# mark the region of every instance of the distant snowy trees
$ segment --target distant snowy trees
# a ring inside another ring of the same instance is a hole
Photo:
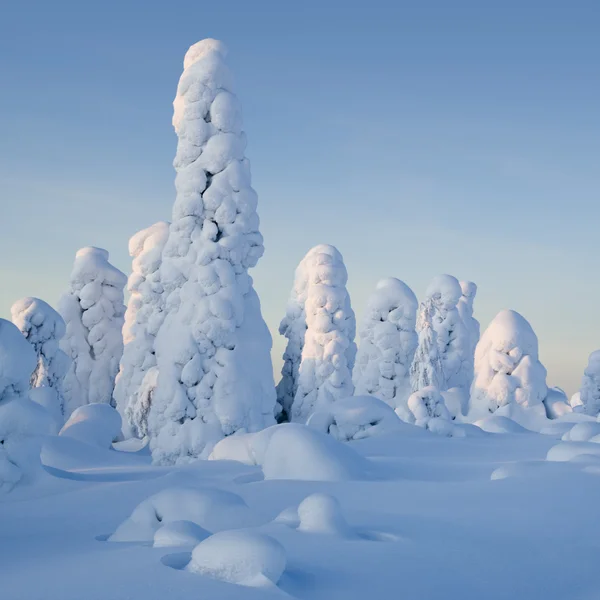
[[[415,329],[416,322],[417,300],[411,289],[403,282],[395,278],[380,280],[369,300],[360,329],[360,342],[353,374],[353,380],[357,395],[371,395],[379,398],[394,408],[401,404],[405,404],[411,392],[410,371],[418,341]]]
[[[471,410],[477,415],[485,415],[502,409],[501,415],[521,420],[519,409],[527,410],[532,417],[545,415],[543,402],[548,392],[546,381],[546,370],[538,359],[538,340],[530,324],[517,312],[510,310],[502,310],[492,321],[482,336],[475,353],[475,375],[471,396]]]
[[[124,428],[128,424],[135,436],[143,437],[147,434],[147,422],[153,390],[156,385],[157,376],[154,343],[158,330],[164,318],[164,307],[163,288],[160,277],[160,270],[163,249],[169,235],[169,223],[159,222],[133,235],[129,243],[129,252],[132,258],[132,272],[128,280],[128,289],[130,297],[125,314],[123,333],[124,348],[119,371],[116,380],[114,395],[115,404],[124,420]]]
[[[27,297],[15,302],[11,309],[12,321],[32,346],[36,356],[37,362],[30,379],[31,397],[44,406],[55,419],[62,422],[64,413],[63,379],[70,365],[70,361],[66,354],[59,348],[59,344],[65,333],[65,323],[62,317],[47,303],[37,298]]]
[[[111,403],[115,380],[123,350],[122,330],[125,310],[123,290],[127,279],[124,274],[108,262],[109,255],[106,250],[87,246],[77,252],[68,290],[59,303],[59,311],[66,324],[66,334],[59,346],[73,361],[64,379],[65,414],[67,418],[76,407],[94,402]]]
[[[52,426],[50,416],[46,410],[29,399],[28,392],[32,375],[39,364],[34,350],[16,326],[4,319],[0,319],[0,492],[8,492],[19,482],[32,477],[35,471],[40,465],[40,457],[39,436],[50,433]]]
[[[249,163],[245,157],[246,137],[242,129],[241,107],[235,95],[231,74],[225,62],[226,50],[221,42],[209,38],[192,46],[186,54],[174,104],[173,124],[179,140],[175,160],[177,194],[168,239],[164,248],[160,276],[164,290],[166,315],[156,337],[155,348],[158,373],[148,420],[148,432],[154,461],[158,463],[180,463],[208,456],[217,441],[238,431],[256,431],[274,423],[275,392],[270,354],[271,338],[261,313],[259,300],[248,272],[263,254],[263,240],[259,230],[256,192],[251,188]]]
[[[600,413],[600,349],[591,353],[588,360],[588,364],[585,370],[579,394],[579,398],[576,404],[578,411],[591,416],[598,416]]]
[[[355,316],[350,304],[350,299],[346,286],[348,275],[341,255],[335,247],[328,245],[319,245],[310,250],[303,260],[303,267],[306,278],[306,296],[304,306],[306,329],[298,373],[297,387],[291,410],[291,421],[306,422],[310,415],[318,410],[324,410],[331,402],[353,395],[352,374],[356,353],[355,337],[356,325]]]

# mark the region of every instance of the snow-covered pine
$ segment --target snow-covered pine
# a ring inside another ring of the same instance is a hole
[[[14,303],[11,309],[12,321],[32,346],[37,358],[37,364],[31,376],[30,385],[32,389],[31,396],[48,410],[51,415],[59,421],[63,421],[64,410],[63,379],[70,365],[70,361],[66,354],[60,349],[59,344],[66,331],[65,322],[58,312],[40,298],[26,297]]]
[[[427,428],[432,420],[439,419],[450,422],[452,418],[447,408],[443,398],[438,389],[434,386],[426,386],[411,394],[407,402],[411,422],[417,426]]]
[[[579,394],[578,411],[591,416],[598,416],[600,413],[600,349],[591,353],[588,360],[588,364],[585,370]]]
[[[492,321],[482,336],[475,353],[475,376],[471,392],[471,413],[476,417],[485,416],[495,412],[502,407],[514,405],[524,409],[534,409],[545,415],[543,403],[548,391],[546,383],[546,370],[538,358],[538,339],[528,321],[517,312],[510,310],[502,310]]]
[[[62,350],[71,358],[72,362],[63,382],[66,419],[77,407],[91,403],[111,403],[115,380],[123,350],[122,331],[125,311],[123,290],[127,280],[123,273],[108,262],[109,254],[106,250],[94,247],[86,247],[77,251],[68,291],[60,300],[59,311],[66,324],[66,333],[60,344]]]
[[[348,276],[342,256],[335,247],[328,245],[318,245],[309,251],[303,261],[303,266],[306,276],[306,297],[305,304],[306,330],[298,375],[297,388],[291,411],[291,421],[305,423],[311,415],[318,410],[326,410],[330,403],[352,395],[354,390],[351,375],[356,355],[356,345],[354,341],[356,329],[355,316],[350,303],[350,297],[346,288]]]
[[[166,315],[154,342],[158,372],[148,420],[148,433],[154,462],[164,464],[182,463],[208,457],[215,443],[224,437],[240,431],[256,431],[273,424],[276,398],[270,353],[272,339],[261,314],[260,303],[248,270],[256,265],[264,250],[257,211],[257,196],[251,186],[249,161],[245,158],[246,137],[242,129],[241,107],[235,95],[231,74],[225,62],[225,46],[217,40],[206,39],[192,46],[186,54],[174,104],[173,124],[179,139],[175,163],[177,192],[168,239],[163,252],[160,276],[164,290]]]
[[[114,399],[116,407],[123,419],[124,430],[130,429],[133,436],[144,437],[147,433],[147,422],[152,393],[152,389],[140,393],[142,383],[147,373],[156,366],[154,340],[164,317],[162,286],[160,278],[160,267],[162,259],[162,252],[169,233],[169,223],[159,222],[133,235],[129,243],[129,252],[132,259],[132,272],[128,280],[128,289],[130,297],[125,314],[123,333],[124,350],[115,384]],[[149,378],[155,380],[155,375]]]
[[[29,399],[28,392],[32,375],[38,365],[36,354],[31,344],[26,340],[17,327],[8,321],[0,318],[0,493],[9,491],[22,479],[32,476],[35,470],[40,468],[40,448],[36,441],[42,435],[51,433],[51,420],[47,411]]]
[[[411,393],[410,370],[418,343],[418,339],[415,328],[418,303],[413,291],[403,282],[395,278],[387,278],[378,282],[375,290],[369,298],[363,320],[359,331],[360,339],[353,376],[356,395],[371,395],[379,398],[395,409],[400,404],[405,405],[408,398]]]
[[[410,369],[410,379],[412,392],[416,392],[424,388],[432,386],[438,389],[443,380],[442,366],[438,348],[437,335],[432,322],[434,311],[432,300],[428,299],[420,304],[416,326],[418,338],[417,348]]]

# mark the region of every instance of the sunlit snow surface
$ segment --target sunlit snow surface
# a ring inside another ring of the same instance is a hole
[[[600,597],[597,566],[600,549],[600,520],[595,517],[600,503],[600,444],[595,442],[596,424],[569,423],[546,436],[508,425],[508,419],[485,428],[508,433],[492,433],[466,428],[464,437],[446,437],[412,426],[347,444],[301,425],[277,426],[274,431],[239,445],[225,443],[213,459],[182,467],[152,467],[147,449],[116,445],[133,451],[116,451],[62,436],[48,438],[41,455],[47,474],[30,485],[19,486],[0,499],[0,596],[9,600],[138,600],[294,598],[315,600],[380,598],[504,600],[510,598],[589,600]],[[319,470],[315,464],[303,464],[296,451],[300,445],[311,463],[326,460],[345,470]],[[254,465],[226,459],[251,452]],[[262,463],[278,475],[265,481]],[[290,474],[294,480],[284,479],[289,445]],[[169,545],[153,542],[161,529]],[[310,481],[316,471],[326,480]],[[577,425],[571,436],[561,433]],[[218,533],[214,540],[204,535]]]

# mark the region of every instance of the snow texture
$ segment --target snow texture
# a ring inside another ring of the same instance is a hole
[[[0,493],[8,492],[19,482],[27,483],[32,481],[41,469],[40,456],[41,436],[50,433],[52,426],[51,417],[45,409],[29,399],[28,392],[31,376],[37,366],[37,357],[33,348],[22,335],[18,328],[9,321],[0,318]]]
[[[410,370],[411,388],[413,392],[431,386],[438,388],[443,384],[444,378],[437,340],[437,334],[433,326],[434,305],[432,301],[429,299],[420,304],[417,322],[418,344]],[[402,410],[403,406],[398,406],[396,410]]]
[[[588,364],[585,370],[579,394],[579,400],[582,406],[581,411],[585,414],[592,416],[598,416],[600,413],[600,349],[591,353],[588,360]]]
[[[168,522],[157,530],[154,536],[153,547],[193,547],[211,535],[208,531],[191,521],[183,520]]]
[[[350,297],[346,288],[348,276],[342,256],[335,247],[328,245],[318,245],[309,251],[303,261],[303,267],[306,277],[306,299],[305,304],[306,330],[300,365],[298,371],[298,384],[291,410],[291,421],[305,423],[313,412],[325,410],[335,401],[352,395],[354,388],[352,382],[352,372],[356,355],[356,345],[354,341],[356,328],[355,316],[350,304]]]
[[[77,251],[68,292],[60,299],[59,310],[66,324],[66,333],[60,344],[62,350],[71,358],[72,362],[63,382],[65,401],[65,419],[79,406],[91,403],[111,403],[115,380],[123,350],[122,331],[125,311],[123,290],[126,282],[126,276],[108,262],[109,254],[105,249],[86,247]]]
[[[380,399],[372,396],[354,396],[336,402],[331,405],[328,411],[314,413],[309,419],[308,426],[321,432],[332,435],[336,440],[344,442],[382,435],[399,431],[402,427],[402,423],[392,408]]]
[[[443,426],[437,422],[442,421],[450,422],[452,418],[445,404],[444,399],[438,389],[432,385],[419,390],[411,395],[408,400],[408,408],[412,416],[411,422],[417,426],[429,429],[438,429]]]
[[[546,384],[546,370],[538,359],[538,340],[530,324],[517,312],[510,310],[502,310],[492,321],[482,336],[476,350],[475,359],[475,377],[471,393],[471,405],[470,420],[475,420],[505,407],[502,414],[516,420],[526,428],[532,424],[525,421],[528,411],[534,419],[539,414],[545,420],[545,411],[543,402],[548,392]]]
[[[46,388],[42,391],[37,393],[35,400],[46,408],[53,418],[62,424],[64,411],[63,384],[64,377],[69,367],[69,357],[59,348],[59,344],[66,331],[64,320],[51,306],[39,298],[26,297],[16,302],[11,309],[12,320],[33,348],[37,357],[37,365],[31,376],[30,383],[30,388]]]
[[[156,384],[156,372],[144,380],[149,371],[154,369],[156,362],[154,347],[154,341],[159,328],[164,318],[163,291],[160,275],[163,249],[168,237],[169,223],[159,222],[133,235],[129,242],[129,253],[132,258],[132,272],[127,285],[130,296],[124,319],[123,334],[124,350],[115,384],[114,401],[124,421],[124,429],[131,430],[132,435],[142,438],[147,435],[147,423],[152,394]]]
[[[225,531],[213,535],[194,548],[191,560],[187,567],[188,571],[230,583],[254,587],[269,587],[278,582],[286,567],[286,554],[282,545],[272,537],[259,533],[248,531]]]
[[[356,395],[370,395],[375,396],[386,402],[394,409],[400,404],[405,404],[411,392],[410,369],[418,343],[418,339],[415,328],[418,303],[413,291],[403,282],[395,278],[388,278],[379,281],[374,292],[369,299],[360,330],[360,341],[353,373],[353,379]]]
[[[261,314],[260,303],[247,270],[256,265],[264,250],[257,212],[257,196],[250,184],[250,167],[245,155],[246,137],[242,129],[241,107],[234,93],[231,74],[225,63],[226,49],[220,41],[206,39],[188,49],[174,104],[173,124],[179,140],[175,160],[177,195],[160,271],[160,278],[164,290],[166,315],[154,342],[158,373],[148,418],[148,433],[154,462],[161,464],[184,463],[209,456],[216,442],[238,431],[257,431],[274,423],[275,391],[270,353],[271,336]],[[144,402],[149,402],[149,390],[146,386]]]
[[[84,443],[108,449],[120,434],[122,422],[119,413],[109,405],[101,403],[93,403],[77,408],[71,415],[58,435],[78,440]]]

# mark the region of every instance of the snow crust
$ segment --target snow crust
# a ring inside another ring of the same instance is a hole
[[[122,422],[121,417],[117,411],[109,405],[100,403],[93,403],[77,408],[71,415],[59,433],[60,436],[71,438],[89,444],[108,449],[120,434]]]

